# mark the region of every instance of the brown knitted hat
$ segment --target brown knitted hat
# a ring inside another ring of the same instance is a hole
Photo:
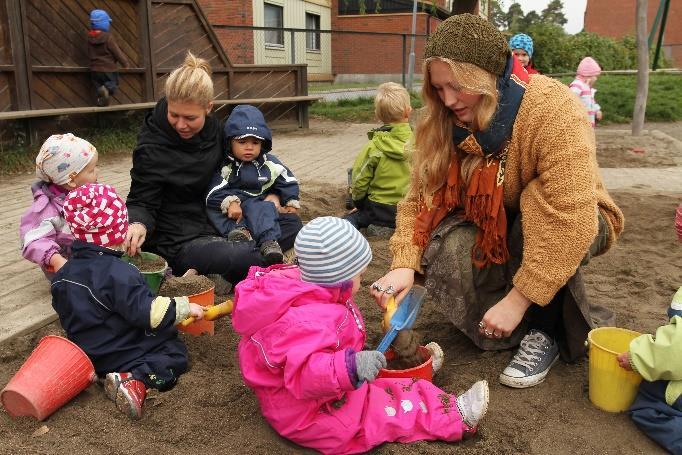
[[[472,63],[496,75],[502,75],[511,51],[503,34],[499,31],[489,22],[478,16],[470,14],[461,14],[452,16],[440,24],[435,31],[429,38],[425,49],[424,58],[441,57],[460,62]]]

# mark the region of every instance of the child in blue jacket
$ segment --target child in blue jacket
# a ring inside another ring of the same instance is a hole
[[[121,259],[122,253],[120,248],[128,228],[128,216],[125,204],[110,185],[85,184],[70,192],[64,202],[64,216],[74,237],[71,257],[55,276],[51,285],[52,304],[69,339],[83,349],[93,363],[97,375],[104,378],[104,390],[107,397],[116,403],[117,408],[132,419],[141,419],[147,387],[164,391],[174,387],[178,377],[187,369],[187,350],[174,325],[190,316],[200,319],[204,316],[202,307],[189,301],[187,297],[157,297],[152,293],[138,269]]]
[[[256,241],[267,265],[283,262],[283,254],[280,246],[277,242],[281,236],[280,221],[280,213],[296,214],[300,206],[298,181],[288,168],[273,155],[269,153],[272,148],[272,134],[265,121],[263,114],[256,107],[248,105],[240,105],[235,107],[226,122],[224,129],[227,153],[225,166],[214,177],[210,185],[206,199],[208,217],[218,231],[232,241]]]

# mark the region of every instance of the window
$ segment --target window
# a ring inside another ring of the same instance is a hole
[[[283,7],[266,3],[264,5],[264,23],[265,27],[272,27],[283,28]],[[284,34],[283,30],[265,30],[265,42],[266,46],[269,45],[279,46],[284,47]]]
[[[321,49],[320,44],[320,32],[306,32],[306,50],[311,50],[318,51]],[[320,16],[314,14],[306,13],[306,29],[311,30],[320,30]]]

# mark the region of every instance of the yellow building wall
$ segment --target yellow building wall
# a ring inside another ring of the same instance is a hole
[[[284,46],[265,45],[265,32],[257,29],[254,33],[254,59],[256,64],[279,64],[304,63],[308,65],[308,78],[312,80],[331,78],[331,35],[327,33],[320,33],[320,50],[306,50],[306,32],[284,31]],[[264,19],[265,3],[279,6],[283,8],[283,28],[306,29],[306,13],[314,14],[320,16],[320,30],[327,30],[331,29],[331,0],[253,0],[253,26],[265,26]],[[292,36],[294,44],[292,48]]]

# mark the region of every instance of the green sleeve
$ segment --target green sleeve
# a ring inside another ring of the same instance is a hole
[[[671,319],[670,323],[657,329],[655,337],[649,334],[639,336],[630,343],[631,365],[646,381],[665,380],[682,380],[682,344],[682,318],[676,316]]]
[[[372,153],[372,147],[370,142],[362,151],[354,163],[352,175],[352,186],[351,191],[353,200],[357,201],[366,197],[371,182],[374,176],[379,157],[374,153]]]

